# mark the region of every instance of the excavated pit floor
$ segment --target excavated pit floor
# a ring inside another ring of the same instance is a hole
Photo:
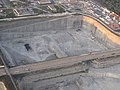
[[[107,46],[103,43],[99,43],[99,42],[93,35],[91,31],[82,29],[80,30],[73,29],[69,29],[69,30],[55,30],[31,32],[11,32],[1,32],[0,35],[0,47],[4,55],[6,55],[6,61],[8,65],[8,66],[12,67],[13,66],[18,66],[27,64],[32,63],[44,61],[57,59],[60,58],[70,57],[84,54],[88,54],[92,52],[104,51],[105,50],[115,48],[114,46]],[[119,90],[120,81],[119,80],[119,65],[115,67],[109,67],[113,69],[106,68],[102,69],[95,69],[91,67],[87,68],[89,69],[87,73],[83,73],[81,72],[53,78],[51,78],[44,80],[40,80],[40,78],[51,75],[52,76],[57,75],[64,71],[65,70],[58,70],[50,72],[42,73],[36,72],[38,73],[31,73],[23,77],[15,77],[17,83],[21,90],[112,90],[116,87],[113,86],[117,86],[115,90]],[[76,70],[76,68],[69,67],[67,71],[72,72],[70,68],[72,68],[72,70]],[[77,66],[75,67],[78,67],[78,71],[80,70],[79,68],[81,67]]]
[[[40,31],[36,33],[32,36],[28,33],[30,32],[19,33],[15,32],[15,33],[8,32],[4,33],[0,33],[5,37],[0,41],[2,48],[2,49],[7,56],[8,61],[9,59],[8,65],[11,66],[17,66],[32,63],[41,61],[52,60],[60,58],[69,57],[83,54],[87,54],[91,52],[102,51],[112,47],[107,47],[103,45],[105,44],[101,44],[92,36],[90,31],[88,30],[78,30],[80,31],[72,30],[66,30],[54,31],[50,30],[52,31]],[[21,34],[24,36],[22,37],[13,38],[13,36],[18,35],[18,37],[20,33]],[[11,37],[8,39],[4,39],[8,36]],[[27,43],[27,47],[25,46]],[[28,36],[25,35],[29,34],[28,35]]]
[[[38,77],[39,75],[37,77],[36,76],[37,80],[32,79],[31,81],[32,76],[31,79],[29,76],[26,80],[26,77],[21,79],[20,84],[21,86],[22,84],[22,90],[119,90],[120,88],[120,69],[119,71],[120,64],[118,65],[112,66],[107,68],[97,69],[90,67],[88,73],[84,74],[76,73],[77,74],[72,74],[67,76],[63,76],[55,78],[48,79],[46,80],[40,81]]]

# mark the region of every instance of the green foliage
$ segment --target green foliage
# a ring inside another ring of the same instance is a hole
[[[6,18],[14,18],[15,16],[15,14],[14,14],[12,9],[7,9],[9,10],[5,10],[6,16]]]
[[[120,0],[96,0],[99,2],[105,7],[106,7],[110,10],[115,12],[120,15]]]
[[[58,13],[62,13],[66,11],[61,7],[57,5],[55,5],[55,7]]]

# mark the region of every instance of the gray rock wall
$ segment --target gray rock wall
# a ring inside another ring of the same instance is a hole
[[[15,38],[21,38],[25,37],[34,36],[37,34],[44,33],[47,31],[47,32],[50,31],[48,32],[54,31],[58,31],[62,30],[60,31],[67,30],[76,29],[80,28],[80,27],[82,16],[66,16],[68,17],[64,17],[50,20],[41,22],[33,23],[35,24],[30,24],[22,26],[10,28],[2,31],[0,31],[0,40],[7,40]],[[40,33],[36,33],[39,32],[40,32]]]
[[[65,16],[67,17],[58,18],[46,21],[41,22],[37,22],[33,24],[24,25],[24,26],[10,28],[5,30],[1,31],[0,36],[0,40],[7,40],[15,38],[21,38],[25,37],[34,36],[37,34],[37,35],[41,33],[43,33],[46,31],[48,32],[49,30],[49,32],[54,31],[58,31],[69,30],[73,29],[77,30],[77,29],[81,28],[85,30],[89,30],[92,35],[98,39],[98,41],[102,43],[103,44],[110,46],[117,46],[117,45],[113,43],[109,40],[106,37],[106,36],[101,33],[100,30],[98,30],[95,26],[83,21],[82,20],[82,16]],[[40,32],[40,33],[36,33],[39,32]]]
[[[81,17],[79,16],[69,16],[67,17],[59,18],[47,21],[39,22],[32,24],[30,24],[18,27],[10,28],[6,30],[0,31],[3,32],[32,32],[41,31],[45,31],[48,30],[46,31],[51,30],[49,31],[54,30],[64,30],[71,29],[75,29],[79,27]]]

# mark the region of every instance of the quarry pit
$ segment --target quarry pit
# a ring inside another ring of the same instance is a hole
[[[88,55],[92,53],[101,52],[102,52],[119,48],[120,43],[119,42],[119,35],[117,35],[110,30],[104,25],[99,21],[95,19],[88,16],[78,15],[68,15],[68,16],[47,20],[41,22],[41,21],[30,23],[27,24],[27,19],[25,26],[21,23],[24,21],[20,21],[16,23],[8,23],[14,26],[13,27],[9,27],[9,26],[5,28],[5,26],[4,26],[0,28],[4,28],[0,31],[0,47],[1,51],[5,58],[4,59],[6,64],[9,68],[13,68],[26,65],[33,64],[58,60],[58,61],[65,58],[71,57]],[[118,73],[119,71],[118,69],[119,65],[114,66],[107,68],[102,69],[100,68],[97,69],[92,66],[92,64],[88,63],[90,62],[84,63],[83,62],[76,65],[71,66],[63,68],[61,68],[53,70],[47,70],[40,72],[39,71],[26,74],[13,76],[15,80],[16,83],[17,81],[17,86],[19,86],[20,90],[82,90],[113,90],[115,85],[119,84],[120,81],[115,79],[120,78]],[[21,24],[19,27],[14,27],[18,24]],[[118,86],[116,90],[119,90],[119,85]],[[110,77],[114,77],[114,79],[110,78]],[[115,72],[117,69],[118,72]],[[110,82],[111,80],[111,83],[107,83]],[[111,85],[111,87],[108,86]]]

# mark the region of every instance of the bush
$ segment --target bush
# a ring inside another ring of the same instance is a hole
[[[120,15],[120,0],[94,0],[97,1],[103,5],[103,6],[108,8],[110,10],[115,12]]]

